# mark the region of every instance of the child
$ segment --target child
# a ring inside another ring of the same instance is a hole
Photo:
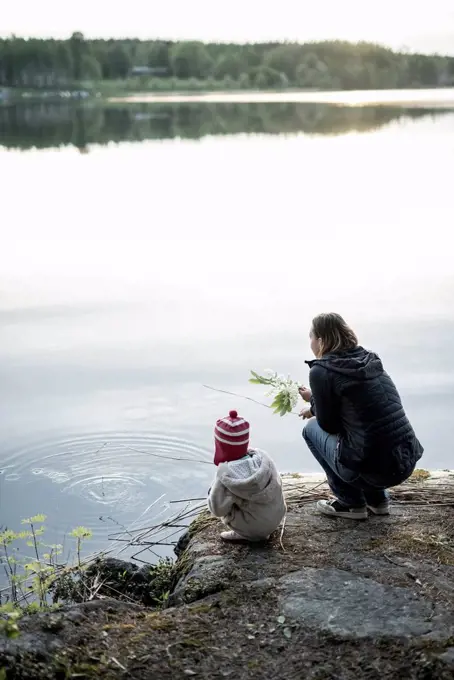
[[[258,449],[249,449],[249,423],[238,416],[237,411],[230,411],[229,416],[218,420],[215,427],[215,451],[214,464],[218,466],[215,480],[209,492],[208,507],[213,515],[220,518],[231,531],[221,532],[221,538],[225,541],[258,541],[267,540],[272,532],[276,530],[286,514],[286,507],[283,495],[281,478],[272,460],[265,452]]]

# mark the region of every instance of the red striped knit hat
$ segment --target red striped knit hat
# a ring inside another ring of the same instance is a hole
[[[215,465],[219,465],[220,463],[238,460],[247,455],[249,444],[249,423],[242,418],[238,417],[237,411],[231,410],[228,417],[219,419],[216,423],[214,435],[215,437],[215,454],[214,461]]]

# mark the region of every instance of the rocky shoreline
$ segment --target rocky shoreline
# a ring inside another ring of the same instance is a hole
[[[303,678],[311,680],[396,679],[420,680],[454,678],[454,472],[427,473],[422,470],[393,493],[393,515],[359,522],[321,517],[315,511],[315,500],[329,494],[321,476],[288,475],[283,478],[289,507],[284,531],[278,531],[268,544],[229,546],[219,542],[220,523],[203,512],[178,543],[176,564],[162,570],[109,560],[91,566],[118,595],[117,599],[98,593],[103,598],[25,617],[20,622],[21,634],[15,639],[0,638],[0,679],[107,678]]]

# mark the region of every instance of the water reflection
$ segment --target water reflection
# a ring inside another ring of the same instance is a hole
[[[139,104],[103,106],[98,104],[81,105],[41,102],[0,107],[0,146],[19,149],[44,148],[72,145],[85,153],[91,144],[101,144],[175,138],[198,139],[208,135],[261,134],[294,134],[302,132],[317,135],[339,135],[351,132],[366,132],[378,129],[394,121],[431,116],[441,116],[447,112],[439,109],[404,109],[400,107],[345,107],[325,104],[269,103],[235,103],[213,104],[198,103],[172,104]]]

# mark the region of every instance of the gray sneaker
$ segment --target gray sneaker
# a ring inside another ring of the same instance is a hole
[[[382,516],[386,516],[390,514],[390,505],[388,501],[386,501],[377,506],[367,505],[368,510],[373,514],[375,515]]]
[[[337,517],[358,520],[364,520],[368,518],[367,508],[366,506],[353,508],[345,506],[336,500],[331,501],[321,500],[317,502],[317,510],[323,514],[332,517]]]

